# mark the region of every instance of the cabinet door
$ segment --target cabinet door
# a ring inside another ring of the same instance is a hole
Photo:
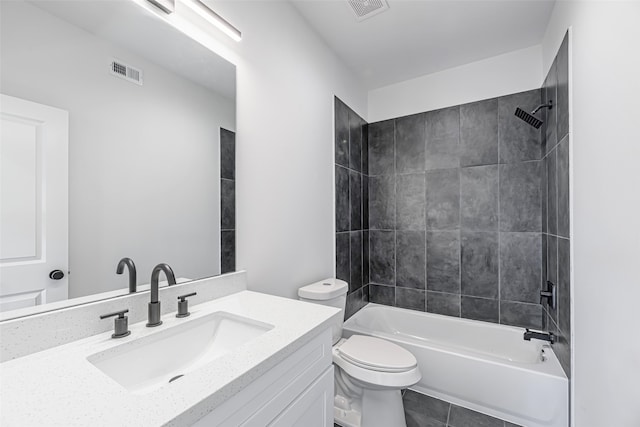
[[[333,426],[334,387],[333,382],[334,369],[332,365],[317,379],[306,389],[275,419],[267,425],[274,427],[290,427],[294,426],[307,427],[328,427]]]

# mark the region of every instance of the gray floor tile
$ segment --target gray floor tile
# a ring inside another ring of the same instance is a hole
[[[504,423],[502,420],[465,408],[456,405],[452,405],[448,423],[450,427],[504,427]]]

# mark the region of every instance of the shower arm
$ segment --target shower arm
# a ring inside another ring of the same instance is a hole
[[[552,100],[551,100],[546,104],[542,104],[535,108],[531,114],[533,115],[543,108],[545,108],[552,109],[553,107]]]

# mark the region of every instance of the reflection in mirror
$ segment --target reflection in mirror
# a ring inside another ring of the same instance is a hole
[[[211,276],[234,270],[235,264],[235,210],[235,174],[228,174],[235,169],[235,67],[131,1],[87,2],[49,0],[45,1],[2,1],[0,17],[2,139],[0,150],[1,173],[0,238],[0,307],[3,319],[80,303],[147,289],[153,267],[162,262],[170,264],[179,282]]]

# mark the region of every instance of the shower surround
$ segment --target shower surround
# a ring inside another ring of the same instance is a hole
[[[541,164],[542,144],[541,133],[513,115],[517,106],[531,111],[542,102],[540,89],[385,121],[369,124],[369,161],[370,301],[406,308],[472,319],[542,329],[542,307],[539,303],[542,275]]]
[[[335,113],[336,276],[349,282],[346,317],[350,317],[369,301],[382,304],[464,318],[552,331],[560,337],[554,347],[565,372],[570,375],[570,303],[568,41],[566,37],[542,88],[369,124],[336,98]],[[555,108],[537,114],[545,121],[540,129],[536,129],[513,115],[517,107],[529,112],[551,99]],[[559,298],[556,310],[540,303],[540,291],[546,288],[547,279],[556,284]]]

